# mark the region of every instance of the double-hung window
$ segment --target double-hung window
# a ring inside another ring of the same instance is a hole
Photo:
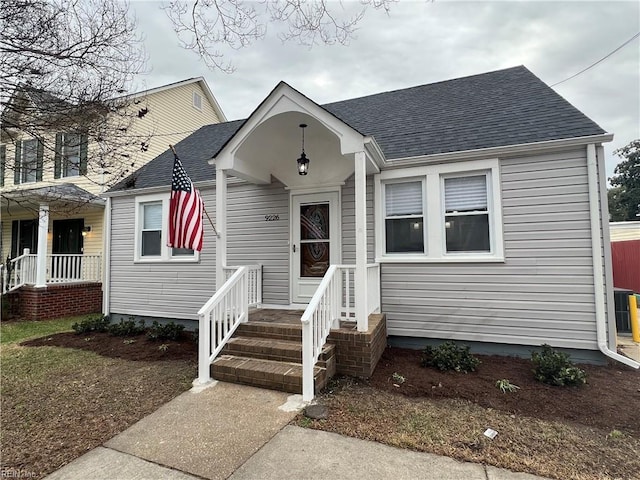
[[[38,182],[42,180],[43,158],[43,144],[37,139],[22,140],[16,144],[15,157],[15,165],[18,167],[15,171],[14,184]]]
[[[87,149],[88,143],[86,135],[78,133],[58,133],[56,136],[54,168],[54,178],[69,177],[73,177],[87,174]]]
[[[191,262],[199,260],[199,254],[193,250],[181,248],[172,248],[167,246],[168,232],[169,194],[159,194],[139,197],[136,198],[135,225],[135,248],[134,261],[139,262],[155,262],[184,261]]]
[[[498,159],[421,166],[383,171],[376,176],[376,259],[382,262],[472,262],[504,261],[502,234],[502,218]]]
[[[443,178],[444,191],[445,237],[446,252],[491,252],[487,189],[487,174],[478,175],[473,174],[467,176]]]
[[[415,252],[424,253],[424,227],[423,204],[423,184],[421,180],[385,184],[384,194],[385,198],[385,244],[387,253],[411,253]]]

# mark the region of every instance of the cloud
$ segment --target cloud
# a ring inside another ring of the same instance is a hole
[[[233,62],[238,70],[231,75],[208,71],[193,53],[181,49],[168,21],[156,2],[136,2],[132,4],[146,37],[152,72],[139,82],[149,88],[196,76],[204,76],[228,117],[232,119],[246,117],[281,79],[286,81],[315,101],[322,103],[445,80],[523,64],[548,84],[556,83],[574,74],[603,57],[640,30],[640,4],[636,2],[454,2],[403,2],[393,5],[390,14],[370,9],[361,24],[356,37],[347,47],[318,45],[310,48],[290,43],[284,45],[277,37],[278,26],[270,25],[268,37],[243,50],[221,49]],[[592,69],[556,87],[556,91],[606,130],[616,134],[614,141],[606,146],[607,172],[610,176],[619,159],[610,152],[640,137],[640,60],[638,53],[639,38],[629,45]]]

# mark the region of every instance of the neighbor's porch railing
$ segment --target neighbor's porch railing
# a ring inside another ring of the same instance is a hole
[[[262,290],[261,285],[262,268],[259,264],[250,266],[228,267],[224,268],[226,278],[228,272],[232,272],[223,285],[198,312],[199,320],[199,348],[198,359],[199,365],[198,382],[205,385],[210,379],[210,365],[231,337],[239,325],[248,320],[249,306],[261,303]]]
[[[36,284],[36,255],[29,253],[30,249],[24,249],[23,254],[9,261],[7,266],[4,270],[3,287],[3,294],[16,289],[26,284]]]
[[[46,283],[101,282],[102,258],[100,254],[93,255],[73,254],[47,254],[46,259]],[[3,293],[16,289],[24,285],[36,284],[37,274],[37,254],[30,254],[29,249],[25,249],[23,254],[11,260],[4,271],[3,286]]]
[[[355,265],[331,265],[325,274],[320,284],[301,318],[302,325],[303,401],[311,401],[314,396],[314,367],[326,342],[331,329],[339,327],[340,320],[347,321],[355,321],[354,296]],[[369,264],[367,268],[367,315],[380,309],[379,279],[380,271],[378,264]]]

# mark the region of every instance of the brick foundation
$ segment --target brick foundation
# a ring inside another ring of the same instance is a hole
[[[26,285],[22,287],[15,293],[18,297],[14,304],[18,317],[24,320],[42,320],[74,316],[92,313],[98,313],[102,311],[102,283],[79,283],[53,284],[42,288]]]
[[[363,378],[371,378],[375,368],[387,345],[386,318],[384,314],[371,314],[368,320],[369,331],[365,332],[358,332],[355,326],[343,327],[339,329],[332,329],[327,342],[336,345],[336,361],[337,373],[345,375]]]

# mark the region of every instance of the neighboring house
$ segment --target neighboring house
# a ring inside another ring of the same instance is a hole
[[[204,125],[226,120],[204,79],[199,77],[137,93],[127,98],[128,108],[135,109],[130,121],[122,131],[124,149],[119,155],[126,167],[96,169],[97,162],[90,162],[98,147],[86,135],[75,132],[50,131],[36,137],[27,135],[18,127],[10,127],[5,121],[2,132],[0,182],[1,212],[0,259],[2,264],[3,292],[22,289],[21,295],[28,295],[28,301],[13,300],[18,315],[24,318],[41,318],[100,308],[102,298],[104,215],[105,201],[98,196],[120,179],[124,168],[134,171],[164,151],[169,144],[177,142]],[[51,112],[58,101],[44,91],[22,90],[14,93],[11,102],[25,102],[28,108],[22,111]],[[55,291],[74,301],[63,303],[70,308],[60,308],[52,298]],[[20,118],[12,118],[12,125],[20,125]],[[31,253],[24,256],[25,248]]]
[[[610,223],[610,234],[613,264],[613,283],[616,288],[631,290],[640,294],[640,221],[631,221],[627,222],[614,222]]]
[[[521,355],[544,343],[566,349],[578,360],[602,361],[604,355],[630,363],[615,352],[615,329],[608,222],[603,147],[612,137],[522,66],[514,68],[322,105],[280,82],[246,120],[205,126],[176,145],[178,155],[201,193],[219,235],[205,219],[205,244],[202,252],[173,251],[166,246],[169,193],[173,156],[168,150],[135,173],[135,182],[123,182],[105,194],[111,212],[105,311],[115,318],[132,315],[145,319],[200,320],[200,381],[209,379],[209,365],[237,323],[245,320],[244,303],[259,303],[264,308],[306,308],[303,318],[305,398],[309,399],[308,377],[328,334],[339,318],[356,322],[358,332],[369,332],[368,314],[381,311],[392,343],[417,346],[449,339],[468,342],[479,351]],[[307,175],[299,175],[296,160],[301,154],[301,125],[305,124],[304,151],[309,160]]]

